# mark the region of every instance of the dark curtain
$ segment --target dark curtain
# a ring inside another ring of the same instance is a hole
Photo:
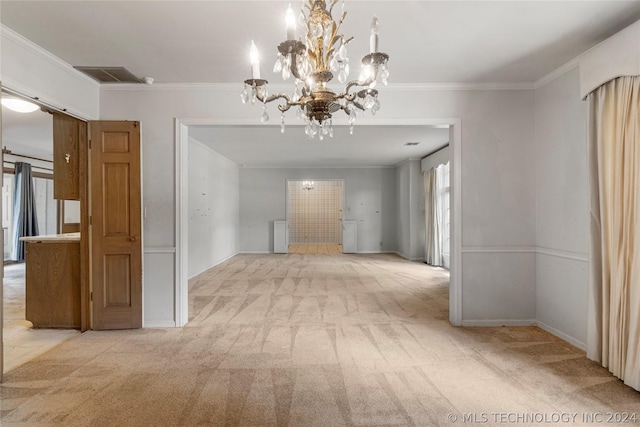
[[[36,236],[39,234],[36,214],[36,210],[34,190],[31,167],[30,163],[15,162],[15,175],[13,225],[13,233],[11,259],[22,262],[25,258],[25,243],[19,240],[20,237],[29,236]]]

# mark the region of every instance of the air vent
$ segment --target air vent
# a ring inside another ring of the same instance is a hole
[[[403,145],[406,146],[416,146],[420,144],[420,142],[407,142]]]
[[[74,68],[86,74],[101,83],[144,83],[143,79],[136,76],[125,68],[123,67],[96,67],[74,66]]]

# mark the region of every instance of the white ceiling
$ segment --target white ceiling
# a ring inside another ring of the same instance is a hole
[[[53,115],[38,110],[27,114],[14,112],[3,106],[2,107],[2,146],[14,152],[14,153],[49,159],[53,158]]]
[[[349,49],[355,72],[360,58],[368,52],[368,39],[371,18],[375,12],[380,21],[380,49],[390,54],[391,82],[396,83],[422,83],[533,82],[640,18],[640,1],[368,1],[346,0],[346,8],[348,15],[343,25],[343,34],[355,37]],[[237,83],[249,77],[248,48],[253,38],[263,55],[262,73],[270,74],[277,53],[276,47],[285,37],[284,13],[288,3],[299,9],[301,1],[21,1],[2,0],[2,23],[71,64],[86,66],[125,66],[137,75],[154,77],[157,83]]]
[[[380,49],[390,54],[391,84],[464,83],[531,84],[640,18],[640,1],[597,0],[593,1],[378,1],[346,0],[347,17],[342,28],[345,35],[356,37],[349,47],[354,78],[360,57],[367,52],[370,21],[374,12],[380,20]],[[261,52],[263,76],[275,83],[282,83],[271,71],[276,55],[276,45],[285,38],[284,15],[288,2],[298,9],[303,2],[286,0],[238,1],[114,1],[22,1],[2,0],[0,22],[72,65],[93,66],[125,66],[136,75],[153,77],[156,83],[225,83],[238,85],[249,76],[248,48],[253,38]],[[283,137],[274,126],[267,130],[260,126],[202,127],[191,129],[191,135],[237,163],[256,166],[390,165],[411,157],[419,157],[446,143],[446,131],[422,127],[356,126],[355,135],[346,137],[344,128],[337,129],[335,140],[307,141],[302,129],[289,128]],[[422,141],[418,147],[412,148],[402,145],[409,140]],[[256,110],[247,108],[247,115],[257,119]],[[380,97],[384,108],[384,87]]]
[[[253,126],[249,127],[227,126],[190,126],[189,135],[235,163],[247,167],[259,166],[278,167],[323,167],[392,166],[410,158],[421,158],[438,150],[449,142],[449,130],[427,126],[364,126],[355,126],[354,135],[349,135],[349,126],[335,126],[334,138],[308,140],[302,126],[289,126],[283,135],[275,126]],[[421,142],[416,146],[405,146],[405,142]]]

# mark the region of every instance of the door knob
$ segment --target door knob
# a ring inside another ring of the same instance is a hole
[[[130,239],[131,242],[135,242],[136,241],[136,237],[135,236],[131,236]]]

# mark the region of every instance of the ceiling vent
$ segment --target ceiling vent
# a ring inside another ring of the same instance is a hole
[[[74,68],[86,74],[101,83],[145,83],[144,80],[136,76],[124,67],[96,67],[74,66]]]
[[[420,142],[407,142],[403,145],[406,146],[416,146],[420,144]]]

